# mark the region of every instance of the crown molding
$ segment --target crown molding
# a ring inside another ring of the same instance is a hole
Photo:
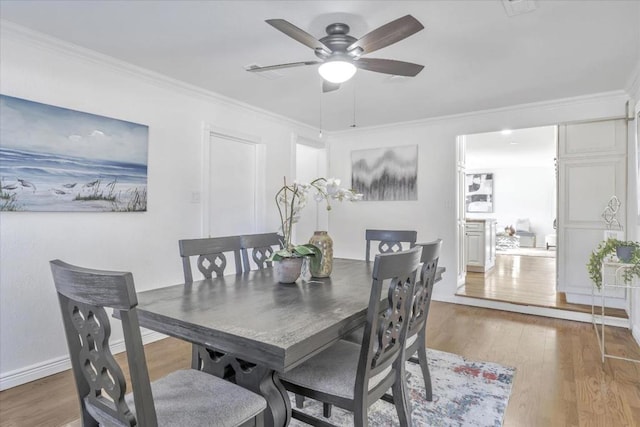
[[[199,87],[135,65],[95,51],[59,39],[0,18],[0,39],[4,40],[11,39],[45,50],[97,65],[144,80],[149,83],[162,88],[176,91],[186,95],[196,97],[211,102],[215,102],[231,108],[241,109],[265,116],[285,124],[297,126],[315,132],[316,128],[312,126],[272,112]]]
[[[636,103],[640,102],[640,61],[639,61],[634,71],[629,79],[627,86],[627,92]]]
[[[507,112],[516,112],[525,113],[530,110],[555,109],[606,100],[616,100],[616,97],[623,105],[629,98],[629,94],[624,90],[617,90],[612,91],[546,101],[542,101],[515,105],[450,115],[441,116],[389,124],[334,131],[329,133],[330,136],[337,136],[351,134],[358,132],[377,130],[386,130],[401,127],[408,127],[425,125],[457,120],[479,117]]]

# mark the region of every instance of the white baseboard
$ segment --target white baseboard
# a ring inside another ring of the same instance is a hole
[[[63,356],[25,367],[8,372],[0,374],[0,391],[24,384],[36,380],[67,370],[71,368],[70,360],[68,356]],[[166,335],[151,331],[144,331],[142,334],[143,343],[146,344],[166,338]],[[116,354],[125,351],[124,339],[112,342],[111,347],[112,354]]]
[[[434,295],[433,300],[455,304],[466,305],[483,308],[496,309],[506,311],[547,317],[588,323],[592,323],[592,318],[591,313],[585,313],[549,308],[525,305],[467,297],[456,296],[443,298],[438,298]],[[629,328],[629,320],[615,317],[604,316],[604,324],[609,326]]]
[[[632,329],[632,335],[635,339],[639,346],[640,346],[640,328],[636,328],[638,327]]]

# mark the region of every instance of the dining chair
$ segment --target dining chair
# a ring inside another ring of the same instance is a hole
[[[325,350],[280,376],[286,389],[294,393],[354,412],[354,426],[366,426],[368,407],[380,398],[391,388],[393,392],[393,399],[401,426],[410,426],[410,402],[406,394],[406,383],[404,379],[404,360],[405,342],[415,283],[420,263],[421,248],[414,248],[407,251],[376,255],[373,268],[371,289],[362,345],[340,340]],[[317,426],[328,426],[327,422],[293,409],[293,417],[305,423]],[[383,282],[389,283],[385,306],[382,302]]]
[[[366,247],[366,254],[365,256],[366,262],[370,262],[371,242],[374,241],[378,241],[378,253],[387,253],[401,251],[405,249],[401,243],[407,243],[410,249],[414,246],[417,239],[417,232],[412,230],[382,230],[368,229],[365,231]]]
[[[416,282],[406,341],[405,361],[419,364],[422,372],[425,389],[426,400],[431,402],[433,397],[431,380],[426,351],[426,326],[433,287],[436,281],[436,274],[438,267],[439,256],[442,245],[442,239],[438,239],[432,242],[416,244],[415,248],[421,248],[421,260],[422,264],[420,276],[420,280]],[[364,328],[360,328],[345,337],[345,340],[359,344],[363,342]],[[325,417],[330,417],[332,408],[324,406],[323,411]],[[392,396],[386,393],[382,400],[392,402]],[[418,357],[414,356],[417,351]]]
[[[180,256],[182,257],[185,280],[188,283],[193,282],[193,277],[191,265],[191,256],[197,256],[197,267],[201,274],[206,278],[211,278],[214,272],[217,278],[223,276],[228,263],[226,253],[232,253],[234,258],[236,274],[242,274],[241,251],[241,241],[240,236],[227,236],[225,237],[216,237],[179,240],[179,246]]]
[[[59,300],[72,367],[81,409],[82,426],[110,425],[127,426],[194,426],[211,425],[214,421],[216,426],[263,426],[266,400],[257,394],[214,376],[191,369],[176,371],[154,382],[150,382],[142,342],[137,311],[137,300],[132,273],[95,270],[75,266],[54,259],[50,264]],[[122,368],[117,362],[110,351],[109,342],[111,327],[105,308],[112,308],[121,318],[132,389],[132,393],[126,393],[126,383]]]
[[[272,266],[271,262],[267,260],[275,251],[282,248],[282,237],[276,233],[263,233],[259,234],[245,235],[241,236],[241,249],[243,268],[245,272],[251,270],[252,261],[255,266],[259,269],[267,268]]]
[[[179,251],[182,258],[184,276],[186,285],[193,282],[192,263],[191,258],[197,256],[196,264],[199,271],[205,279],[210,279],[215,272],[216,277],[222,277],[228,264],[226,254],[232,254],[234,261],[236,274],[242,274],[242,269],[241,254],[242,244],[240,236],[228,236],[221,237],[190,239],[179,240]],[[206,347],[196,344],[192,344],[192,369],[205,370],[204,361],[209,360],[210,357]]]
[[[436,281],[436,276],[442,243],[442,239],[438,239],[432,242],[416,244],[416,247],[422,247],[422,253],[421,258],[422,266],[419,280],[414,289],[414,295],[408,329],[406,345],[405,360],[419,364],[422,372],[425,389],[426,401],[432,401],[432,386],[426,351],[426,327],[431,299],[434,285]],[[414,356],[417,351],[418,359]]]

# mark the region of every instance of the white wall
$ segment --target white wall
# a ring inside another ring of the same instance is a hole
[[[331,135],[329,141],[329,163],[331,176],[350,176],[350,153],[354,150],[415,144],[419,145],[418,162],[418,201],[377,202],[361,202],[337,206],[330,216],[330,232],[334,241],[334,255],[340,257],[364,258],[364,234],[366,228],[376,228],[417,229],[419,241],[427,241],[439,237],[444,239],[443,252],[440,263],[449,270],[434,291],[434,298],[443,301],[464,302],[464,299],[454,296],[456,289],[456,187],[455,147],[457,136],[505,129],[514,129],[550,125],[565,122],[624,116],[626,97],[624,93],[618,92],[552,102],[535,104],[382,127],[350,130]]]
[[[640,64],[638,64],[638,71],[635,77],[635,86],[631,93],[636,103],[634,109],[636,120],[634,133],[635,135],[635,141],[631,140],[631,151],[635,151],[635,159],[631,159],[635,165],[635,169],[632,164],[629,170],[629,182],[635,184],[635,190],[633,190],[634,185],[630,185],[633,191],[628,198],[635,201],[636,227],[635,236],[628,237],[636,240],[640,240],[640,198],[638,197],[640,194],[640,122],[638,118],[640,114]],[[633,302],[633,310],[631,314],[632,326],[632,334],[640,346],[640,290],[636,290]],[[629,230],[633,225],[633,212],[629,212]]]
[[[33,379],[31,373],[51,374],[51,366],[64,369],[67,349],[48,261],[57,258],[84,266],[133,272],[138,291],[179,282],[183,278],[177,243],[178,239],[201,237],[201,204],[191,203],[192,192],[201,191],[201,162],[203,121],[219,128],[257,136],[266,146],[266,191],[269,201],[280,186],[284,174],[291,176],[291,141],[294,134],[313,140],[317,135],[317,130],[216,97],[88,52],[42,38],[32,33],[3,27],[0,39],[0,90],[2,94],[149,125],[148,194],[148,211],[144,213],[60,213],[0,212],[0,386],[5,387]],[[276,208],[267,205],[266,231],[276,230],[278,224]],[[120,338],[120,333],[114,327],[114,339]]]
[[[493,173],[494,191],[493,213],[467,213],[467,218],[496,218],[499,231],[510,225],[516,227],[517,219],[526,218],[530,220],[530,231],[536,232],[536,246],[545,247],[545,235],[554,234],[553,221],[556,216],[556,180],[554,162],[557,153],[556,144],[557,127],[552,126],[512,130],[506,132],[492,132],[465,136],[466,144],[466,173]]]
[[[494,189],[494,212],[482,214],[474,213],[468,213],[466,218],[495,218],[497,222],[498,232],[510,225],[516,228],[516,220],[527,218],[530,223],[530,231],[536,233],[536,247],[545,247],[545,235],[554,234],[553,223],[555,216],[555,172],[553,167],[490,168],[467,169],[467,173],[493,173]]]

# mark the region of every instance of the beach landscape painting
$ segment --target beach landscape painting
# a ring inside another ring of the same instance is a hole
[[[148,126],[3,95],[0,95],[0,211],[45,211],[124,212],[147,211],[147,174]]]
[[[417,200],[417,169],[418,145],[361,150],[351,152],[352,172],[352,188],[358,193],[363,193],[363,200],[378,201]]]

